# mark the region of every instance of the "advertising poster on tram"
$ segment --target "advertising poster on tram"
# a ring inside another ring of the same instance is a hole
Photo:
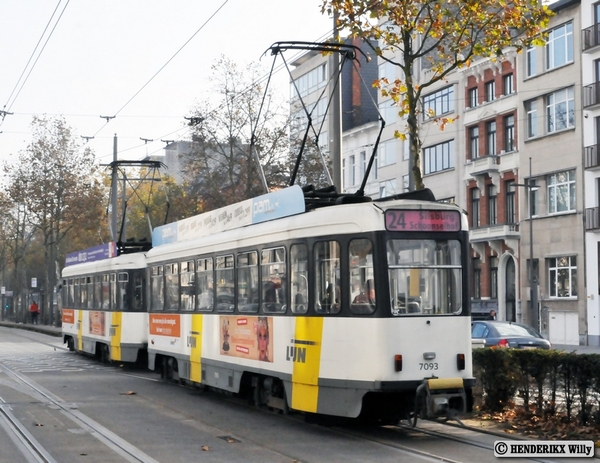
[[[251,359],[269,362],[273,362],[273,346],[271,341],[273,334],[273,330],[272,326],[273,322],[272,317],[251,317],[221,316],[220,321],[221,331],[220,333],[221,355],[227,355],[235,357]]]
[[[75,322],[75,311],[72,309],[62,309],[62,323],[65,324],[74,324]]]
[[[102,336],[106,335],[105,327],[106,328],[106,312],[91,311],[89,315],[89,333],[95,335]]]
[[[180,316],[176,314],[150,314],[149,323],[149,330],[151,335],[165,336],[176,337],[180,337],[181,331]]]

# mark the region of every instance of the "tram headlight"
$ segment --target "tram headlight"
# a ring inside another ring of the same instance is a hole
[[[400,354],[396,354],[394,357],[394,363],[395,371],[398,372],[402,371],[402,355]]]
[[[466,362],[465,364],[465,354],[460,353],[458,354],[457,355],[457,369],[460,371],[465,369]]]

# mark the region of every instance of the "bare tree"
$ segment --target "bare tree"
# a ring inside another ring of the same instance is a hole
[[[207,100],[199,105],[189,119],[193,134],[192,150],[182,161],[186,167],[187,177],[193,193],[199,197],[204,211],[216,208],[265,193],[267,189],[285,184],[285,158],[289,144],[287,126],[289,108],[282,103],[277,103],[271,93],[264,94],[264,88],[261,84],[261,69],[254,63],[242,69],[224,56],[212,66],[212,79],[219,101]]]

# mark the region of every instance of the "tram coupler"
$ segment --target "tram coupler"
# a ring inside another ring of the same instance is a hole
[[[457,415],[466,413],[467,403],[467,398],[462,378],[426,378],[416,391],[415,404],[414,427],[416,423],[417,416],[422,418],[433,419],[444,417],[452,419],[456,419]]]

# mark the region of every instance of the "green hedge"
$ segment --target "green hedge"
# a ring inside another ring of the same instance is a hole
[[[552,350],[528,350],[493,348],[473,349],[473,362],[474,374],[477,379],[482,401],[481,411],[500,412],[520,398],[524,410],[543,419],[560,414],[570,422],[575,419],[581,425],[600,425],[600,354],[578,354]]]

